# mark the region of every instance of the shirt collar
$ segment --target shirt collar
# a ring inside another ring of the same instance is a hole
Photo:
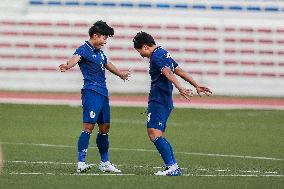
[[[85,41],[86,45],[93,51],[95,52],[100,50],[98,49],[96,49],[93,45],[88,42],[90,41]]]
[[[160,48],[161,48],[161,46],[157,46],[153,51],[150,57],[150,61],[152,58],[154,53]]]

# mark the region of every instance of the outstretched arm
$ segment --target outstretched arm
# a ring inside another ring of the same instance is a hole
[[[170,69],[171,68],[165,67],[162,71],[163,74],[167,77],[169,81],[171,81],[178,90],[180,94],[180,95],[189,100],[192,95],[192,91],[189,89],[183,88],[180,83]]]
[[[131,75],[130,70],[129,70],[126,72],[122,72],[118,69],[110,62],[109,61],[106,65],[105,63],[105,68],[108,70],[112,73],[116,75],[121,78],[121,79],[125,81],[125,80],[129,80],[129,79]]]
[[[190,75],[179,67],[176,67],[175,71],[174,72],[183,79],[188,82],[195,87],[197,92],[200,97],[201,95],[201,93],[205,93],[208,96],[212,94],[211,90],[208,88],[202,85],[197,83]]]
[[[80,61],[81,57],[77,55],[73,55],[65,64],[61,64],[59,67],[61,72],[64,72],[69,69],[73,67]]]

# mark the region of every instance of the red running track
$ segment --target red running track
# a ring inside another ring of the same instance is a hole
[[[196,96],[189,101],[178,97],[174,97],[174,107],[195,108],[222,109],[269,109],[284,110],[284,98],[265,98],[257,97],[253,98],[227,97],[209,97],[205,96],[201,98]],[[81,105],[80,94],[60,93],[51,93],[37,92],[39,93],[31,92],[0,92],[0,103],[27,104],[42,104],[65,105]],[[147,96],[123,95],[110,95],[110,102],[112,106],[130,106],[147,107]]]

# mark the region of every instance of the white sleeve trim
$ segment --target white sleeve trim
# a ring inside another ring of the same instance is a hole
[[[161,68],[161,75],[164,68],[169,68],[169,66],[165,66]]]

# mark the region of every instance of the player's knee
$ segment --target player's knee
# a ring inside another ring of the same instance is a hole
[[[152,143],[158,136],[153,133],[148,133],[148,134],[149,139]]]
[[[83,126],[83,130],[87,132],[92,133],[93,129],[94,129],[94,125],[90,123],[84,123]]]
[[[99,125],[99,132],[102,134],[107,134],[109,132],[110,126],[109,124],[103,124]]]
[[[156,137],[150,135],[149,138],[149,139],[152,143],[156,138]]]
[[[156,129],[150,128],[147,129],[148,136],[151,142],[152,141],[153,142],[157,138],[161,136],[162,136],[163,133],[161,133],[163,132]]]

